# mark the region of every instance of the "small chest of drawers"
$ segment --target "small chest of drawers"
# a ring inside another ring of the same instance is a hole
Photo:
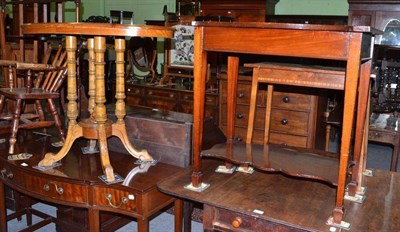
[[[281,87],[278,86],[274,92],[272,103],[272,109],[270,141],[272,143],[300,147],[314,148],[319,147],[323,144],[318,138],[324,138],[317,135],[323,134],[322,113],[326,100],[315,91],[311,91],[297,88]],[[236,105],[235,126],[235,139],[242,141],[246,140],[251,87],[251,76],[239,76],[238,80]],[[264,128],[264,122],[267,92],[266,86],[260,86],[257,98],[257,106],[253,142],[261,144],[263,142]],[[219,116],[220,128],[224,131],[226,130],[227,94],[227,82],[225,74],[220,74],[219,96]]]

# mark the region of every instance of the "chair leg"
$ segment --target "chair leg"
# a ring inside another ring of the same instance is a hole
[[[2,95],[0,97],[0,112],[2,112],[4,108],[5,102],[5,97],[6,96]]]
[[[39,115],[39,119],[40,121],[44,121],[46,120],[44,112],[42,106],[40,102],[40,100],[36,100],[35,103],[35,108],[37,109],[35,109],[38,115]]]
[[[18,129],[21,113],[21,106],[22,100],[20,99],[16,101],[15,111],[14,112],[12,122],[11,135],[9,141],[9,154],[14,154],[14,147],[17,140],[17,135]]]
[[[61,138],[64,143],[65,141],[65,135],[64,131],[62,127],[62,122],[60,118],[60,116],[58,112],[55,104],[52,99],[48,99],[48,103],[49,113],[52,115],[55,122],[56,127]]]

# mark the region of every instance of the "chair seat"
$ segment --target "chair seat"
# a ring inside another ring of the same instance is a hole
[[[40,88],[32,88],[32,92],[28,93],[26,92],[26,88],[0,88],[0,93],[8,98],[15,99],[22,99],[26,100],[33,99],[48,99],[50,98],[55,99],[59,98],[59,92],[57,92],[47,91]]]
[[[23,129],[46,128],[55,124],[62,140],[65,141],[65,134],[62,127],[62,121],[58,111],[60,109],[54,101],[59,99],[61,94],[59,92],[67,76],[67,69],[66,52],[61,43],[58,46],[58,50],[52,56],[52,47],[50,43],[47,50],[42,64],[32,63],[17,62],[13,60],[0,60],[0,66],[5,69],[7,81],[7,87],[0,88],[0,120],[9,120],[11,125],[11,134],[9,140],[9,154],[14,154],[14,146],[17,140],[17,134],[19,129]],[[52,117],[53,121],[47,120],[46,114]],[[53,57],[53,61],[48,65],[49,57]],[[32,103],[33,109],[25,106]],[[44,101],[47,107],[45,109],[42,105]],[[7,103],[7,108],[3,106]],[[6,114],[11,114],[11,117]]]

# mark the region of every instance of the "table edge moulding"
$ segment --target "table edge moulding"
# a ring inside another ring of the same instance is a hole
[[[331,169],[330,177],[337,175],[336,180],[327,182],[336,186],[337,190],[335,205],[332,214],[332,226],[345,227],[343,204],[346,196],[358,200],[363,198],[364,191],[362,173],[365,168],[364,147],[366,143],[364,134],[369,86],[373,35],[380,32],[367,26],[320,25],[302,24],[262,23],[253,22],[249,23],[236,22],[232,23],[220,22],[192,22],[195,28],[194,41],[195,39],[194,85],[194,163],[191,181],[185,188],[201,192],[210,185],[203,182],[202,177],[201,157],[207,156],[223,158],[227,161],[251,165],[262,170],[269,170],[270,166],[255,165],[245,153],[240,155],[245,160],[240,160],[230,157],[240,145],[243,153],[250,147],[259,151],[279,149],[289,149],[289,147],[272,145],[256,148],[254,144],[240,144],[234,141],[234,127],[237,83],[239,58],[234,55],[228,57],[228,70],[227,99],[231,99],[227,102],[227,143],[216,145],[224,155],[212,153],[213,148],[205,152],[201,151],[204,110],[204,103],[207,62],[207,52],[211,51],[235,53],[242,53],[286,57],[309,58],[319,60],[331,60],[344,62],[345,68],[342,84],[337,86],[321,85],[321,80],[312,80],[316,83],[311,85],[304,79],[282,79],[282,84],[318,88],[331,88],[344,90],[345,99],[342,136],[339,159]],[[353,154],[350,153],[353,129],[355,141]],[[301,152],[297,156],[308,155],[311,153]],[[276,171],[282,171],[279,166]],[[318,154],[312,150],[311,154]],[[352,157],[350,163],[348,157]],[[329,158],[329,162],[335,163]],[[297,164],[298,168],[303,164]],[[322,178],[317,175],[316,179]],[[227,163],[227,167],[232,164]],[[300,174],[293,171],[296,175]]]
[[[51,166],[56,162],[66,156],[72,145],[77,138],[82,137],[99,142],[100,155],[105,176],[105,179],[109,182],[113,182],[115,178],[113,169],[110,163],[107,142],[107,138],[111,136],[115,136],[119,138],[128,152],[133,156],[144,162],[150,162],[154,160],[146,150],[136,150],[129,142],[124,120],[126,113],[124,101],[126,97],[125,92],[124,67],[125,36],[157,37],[162,38],[171,38],[173,33],[171,28],[160,26],[138,25],[111,24],[105,23],[36,23],[22,25],[22,31],[24,34],[35,35],[45,34],[56,35],[66,35],[67,65],[68,70],[67,87],[68,85],[67,94],[68,103],[67,107],[68,129],[66,141],[61,149],[57,154],[51,153],[46,154],[45,158],[38,164],[41,166]],[[76,81],[76,60],[77,36],[89,36],[87,45],[89,56],[89,99],[88,110],[91,116],[78,122],[77,121],[78,115]],[[105,84],[104,71],[106,43],[106,36],[115,36],[116,66],[116,95],[115,112],[117,119],[115,123],[111,122],[107,117],[106,111]]]

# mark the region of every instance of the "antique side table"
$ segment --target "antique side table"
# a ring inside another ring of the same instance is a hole
[[[220,158],[230,162],[253,166],[263,170],[271,170],[270,166],[258,163],[259,160],[264,161],[269,157],[256,157],[248,156],[244,147],[237,149],[233,134],[237,84],[239,58],[232,55],[228,58],[228,76],[227,133],[228,143],[219,145],[216,153],[211,149],[206,152],[201,152],[204,109],[204,103],[207,61],[207,53],[211,51],[235,53],[242,53],[263,55],[271,57],[290,57],[295,58],[299,61],[304,59],[325,60],[343,62],[345,70],[341,78],[331,85],[339,84],[343,86],[345,102],[344,109],[343,128],[339,158],[335,163],[327,158],[327,162],[334,164],[327,175],[336,177],[331,183],[337,187],[336,203],[332,214],[335,225],[340,225],[344,216],[343,206],[346,188],[349,187],[349,194],[353,196],[364,191],[362,175],[364,155],[362,148],[365,137],[364,133],[369,86],[369,72],[373,35],[376,31],[368,27],[325,25],[266,23],[251,23],[201,22],[194,22],[195,29],[194,96],[194,165],[191,183],[185,187],[192,190],[201,191],[208,186],[202,180],[202,172],[200,159],[201,155]],[[309,79],[305,80],[288,79],[282,75],[281,84],[317,88],[329,87],[330,80]],[[307,163],[299,162],[291,162],[295,174],[299,173],[300,169],[310,171]],[[353,130],[355,133],[354,153],[350,153]],[[284,169],[275,166],[272,171],[281,171],[287,173]],[[306,152],[293,152],[299,155],[303,154],[310,155]],[[270,155],[277,151],[270,150],[265,153]],[[319,173],[317,168],[311,171],[316,171],[318,177]],[[349,164],[354,164],[350,171]],[[263,147],[257,151],[263,151]],[[276,154],[277,160],[280,154]],[[325,165],[320,167],[326,169]]]
[[[114,172],[108,156],[107,138],[111,136],[115,136],[119,138],[124,145],[125,149],[133,156],[143,161],[151,161],[154,159],[144,150],[140,151],[135,149],[129,142],[124,120],[126,113],[124,100],[125,96],[124,66],[125,36],[131,36],[168,38],[172,38],[172,28],[159,26],[139,25],[109,24],[103,23],[37,23],[22,25],[22,32],[26,35],[37,35],[41,34],[60,35],[66,35],[66,46],[68,61],[68,81],[67,98],[69,101],[67,106],[68,126],[68,130],[65,144],[57,154],[48,153],[39,164],[41,166],[51,166],[56,162],[66,156],[72,145],[77,138],[82,137],[92,140],[97,140],[100,151],[100,155],[105,176],[108,182],[113,182],[115,179]],[[89,107],[90,117],[77,122],[78,115],[76,81],[76,60],[77,36],[89,36],[87,43],[89,54]],[[116,68],[116,94],[115,113],[118,120],[114,123],[107,119],[106,108],[104,68],[105,63],[104,54],[106,50],[106,36],[115,36]]]

